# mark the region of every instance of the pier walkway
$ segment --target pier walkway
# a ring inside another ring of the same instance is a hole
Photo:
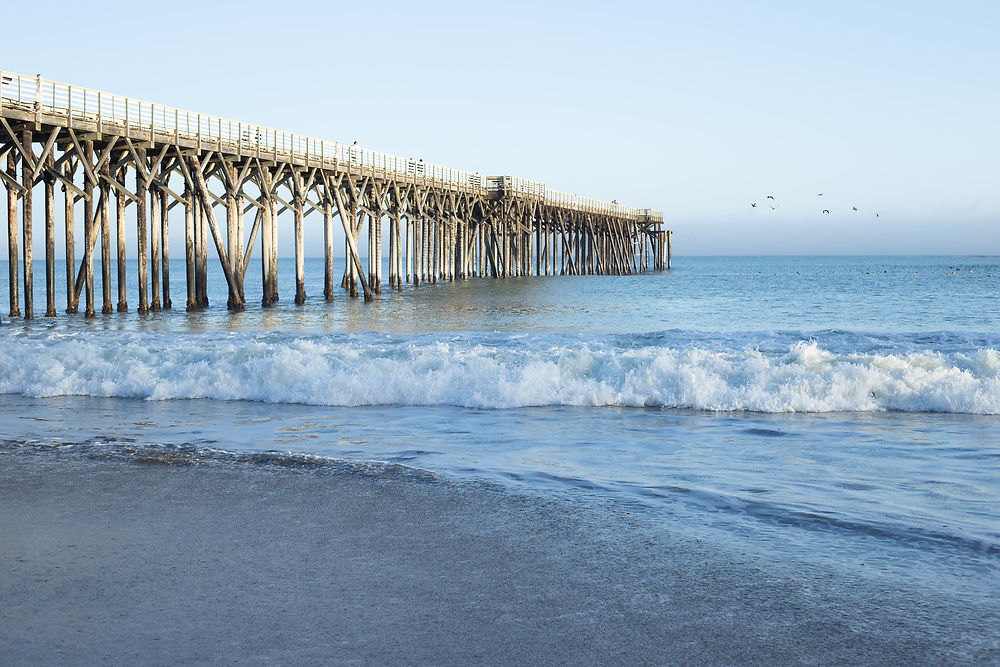
[[[58,216],[65,232],[66,312],[77,313],[83,298],[86,316],[95,316],[98,272],[102,313],[127,312],[126,227],[135,228],[138,313],[171,307],[168,244],[172,220],[184,230],[188,311],[206,307],[210,238],[229,286],[228,308],[241,311],[245,306],[244,281],[258,238],[264,307],[276,302],[278,223],[293,224],[296,262],[295,303],[305,301],[303,231],[306,218],[316,213],[323,221],[325,264],[324,296],[332,301],[337,283],[350,294],[370,299],[383,288],[382,249],[387,245],[389,287],[485,276],[624,274],[670,268],[670,236],[660,211],[633,208],[555,191],[538,182],[512,176],[488,176],[64,84],[0,70],[0,181],[7,195],[10,316],[33,318],[33,201],[36,185],[44,189],[46,316],[55,316],[55,224]],[[337,275],[334,269],[334,219],[344,228],[346,267]],[[18,268],[23,266],[23,312]],[[113,294],[112,269],[117,270],[117,294]],[[62,191],[58,215],[55,189]],[[170,212],[181,205],[184,217]]]

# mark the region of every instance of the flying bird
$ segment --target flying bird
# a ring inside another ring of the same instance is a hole
[[[819,193],[815,196],[823,196],[824,193]]]
[[[852,210],[856,212],[858,211],[858,208],[856,207],[852,207]]]
[[[755,208],[757,206],[756,202],[752,203],[750,205]]]
[[[779,205],[781,204],[775,205],[769,205],[772,211],[781,206]]]
[[[878,212],[875,212],[875,216],[876,218],[880,216],[879,215]]]
[[[771,195],[767,195],[766,199],[774,200],[774,197]]]
[[[830,212],[829,210],[825,209],[821,212],[824,214],[829,214]]]

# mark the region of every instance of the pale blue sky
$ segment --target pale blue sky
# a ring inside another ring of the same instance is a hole
[[[885,253],[1000,253],[1000,2],[767,2],[551,3],[542,7],[520,2],[327,3],[183,2],[154,4],[127,2],[24,4],[4,7],[0,68],[296,132],[484,173],[517,175],[543,181],[552,189],[664,210],[677,254]],[[767,209],[767,193],[782,206]]]

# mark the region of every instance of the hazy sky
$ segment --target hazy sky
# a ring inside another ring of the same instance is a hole
[[[483,173],[516,175],[543,181],[553,189],[665,211],[677,254],[883,253],[1000,253],[1000,2],[911,2],[571,2],[540,5],[519,2],[321,3],[133,2],[6,4],[0,48],[0,68],[277,128]],[[780,207],[769,209],[768,193]]]

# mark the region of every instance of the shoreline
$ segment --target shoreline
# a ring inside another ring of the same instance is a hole
[[[979,663],[1000,661],[996,609],[964,609],[958,601],[881,588],[874,581],[803,573],[724,550],[638,517],[614,503],[584,508],[567,500],[520,495],[483,485],[382,472],[250,464],[189,465],[135,457],[110,460],[10,450],[0,453],[0,648],[7,664],[234,662],[361,663],[744,663],[748,662]]]

